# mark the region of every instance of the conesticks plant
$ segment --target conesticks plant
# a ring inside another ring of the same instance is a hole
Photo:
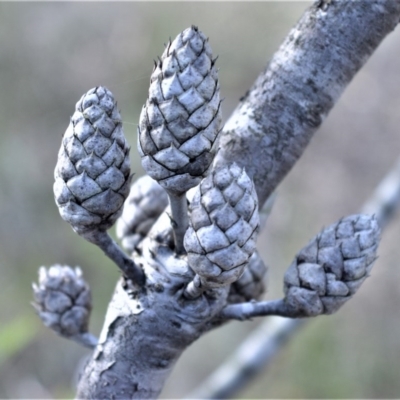
[[[130,156],[135,157],[123,135],[122,120],[112,93],[102,85],[91,89],[80,99],[62,140],[55,172],[54,195],[61,215],[79,235],[99,247],[122,270],[98,339],[87,331],[91,304],[89,286],[83,279],[81,270],[59,265],[40,269],[39,284],[34,286],[34,305],[44,324],[59,334],[93,349],[93,354],[80,373],[77,398],[99,399],[156,398],[178,358],[187,347],[205,333],[231,320],[276,315],[296,319],[334,313],[354,295],[371,271],[380,238],[380,218],[367,214],[350,215],[325,228],[298,252],[284,277],[283,298],[262,302],[267,269],[256,249],[257,236],[265,221],[259,213],[285,175],[299,158],[312,136],[349,82],[380,42],[399,23],[400,3],[382,0],[375,3],[381,7],[366,7],[360,2],[319,1],[310,7],[224,126],[222,126],[220,88],[216,63],[207,37],[195,26],[188,28],[167,44],[151,75],[148,97],[141,112],[138,127],[137,145],[142,164],[148,175],[131,183]],[[116,223],[118,236],[127,252],[123,251],[107,232]],[[349,27],[331,34],[338,22],[348,21]],[[322,46],[329,36],[330,44]]]

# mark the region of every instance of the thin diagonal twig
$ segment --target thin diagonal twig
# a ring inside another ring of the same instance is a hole
[[[118,245],[109,235],[106,231],[98,230],[94,230],[81,235],[85,238],[85,239],[101,248],[106,255],[118,266],[126,277],[132,280],[133,283],[143,287],[145,280],[145,276],[143,270],[135,264],[132,258],[128,257]]]

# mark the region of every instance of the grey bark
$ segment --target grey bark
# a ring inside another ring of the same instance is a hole
[[[400,3],[392,0],[367,1],[333,1],[321,8],[316,4],[310,8],[289,35],[271,62],[239,105],[225,126],[220,142],[220,150],[216,157],[216,164],[229,164],[235,162],[244,167],[254,180],[261,206],[300,156],[314,133],[349,82],[382,40],[399,23]],[[170,371],[184,349],[205,332],[220,323],[214,318],[226,304],[229,288],[214,289],[209,295],[192,300],[186,300],[182,294],[184,286],[193,279],[193,274],[183,257],[178,257],[171,250],[173,241],[169,218],[164,214],[141,245],[141,255],[135,255],[135,263],[142,266],[146,275],[146,285],[138,290],[122,278],[118,284],[109,307],[100,341],[91,359],[83,370],[79,384],[77,397],[102,399],[151,398],[157,397]]]
[[[291,31],[263,73],[259,76],[249,92],[245,95],[224,127],[220,140],[220,150],[216,157],[215,163],[229,163],[234,162],[245,167],[247,172],[254,180],[259,200],[260,207],[302,154],[313,135],[350,81],[387,34],[395,28],[399,20],[400,2],[392,0],[381,0],[377,1],[333,1],[325,7],[320,7],[318,2],[309,8],[299,22]]]
[[[159,243],[162,227],[167,225],[168,217],[164,214],[153,231],[153,235],[143,241],[143,256],[138,258],[138,264],[146,262],[143,266],[146,274],[146,287],[138,290],[130,281],[120,280],[108,309],[105,324],[96,349],[92,358],[86,366],[80,380],[77,397],[87,399],[91,398],[96,399],[157,398],[174,364],[186,347],[213,326],[212,320],[225,304],[229,288],[215,289],[213,297],[201,297],[195,300],[186,300],[183,295],[184,284],[193,278],[193,274],[184,260],[180,260],[172,250],[164,243]]]

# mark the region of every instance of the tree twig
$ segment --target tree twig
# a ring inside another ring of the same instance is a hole
[[[200,386],[187,396],[187,398],[204,399],[226,399],[230,398],[241,389],[248,384],[251,379],[258,374],[272,361],[274,357],[299,328],[304,325],[307,320],[303,319],[291,319],[274,316],[265,321],[254,331],[247,338],[237,349],[232,356],[208,377]]]
[[[317,3],[311,6],[292,30],[274,56],[266,70],[260,75],[250,90],[243,98],[229,120],[226,123],[220,137],[220,149],[215,158],[215,164],[228,164],[235,162],[246,169],[247,174],[254,179],[260,207],[301,156],[315,132],[334,105],[345,88],[385,36],[398,25],[400,10],[400,2],[389,0],[379,0],[374,2],[352,1],[332,1],[322,8]]]
[[[367,200],[362,208],[362,212],[366,214],[375,214],[381,227],[384,228],[394,216],[398,209],[400,201],[400,159],[399,157],[394,166],[387,174],[377,187],[371,197]]]
[[[97,230],[93,230],[89,232],[85,232],[82,236],[87,240],[101,248],[106,255],[119,267],[126,277],[131,279],[134,284],[141,286],[144,284],[145,278],[144,272],[137,266],[131,258],[127,256],[119,246],[109,235],[107,231]]]
[[[267,69],[258,79],[225,126],[215,164],[229,165],[236,161],[254,180],[261,205],[298,159],[315,131],[350,81],[388,33],[399,23],[400,3],[390,0],[376,0],[371,8],[370,2],[350,1],[333,1],[322,9],[314,5],[308,10],[280,48]],[[166,280],[160,285],[154,285],[154,291],[148,296],[129,297],[122,287],[115,292],[107,315],[104,330],[106,339],[99,350],[86,365],[80,379],[77,398],[153,398],[157,397],[171,368],[184,349],[203,333],[204,321],[222,308],[221,303],[205,302],[202,296],[188,305],[182,302],[182,315],[177,317],[177,303],[169,294],[176,290],[172,280]],[[150,257],[144,260],[152,265],[155,261]],[[223,301],[222,294],[215,299]]]
[[[285,317],[290,317],[292,316],[287,308],[283,299],[266,301],[254,302],[249,302],[229,305],[222,310],[221,315],[222,318],[231,319],[244,320],[259,316],[277,315]]]

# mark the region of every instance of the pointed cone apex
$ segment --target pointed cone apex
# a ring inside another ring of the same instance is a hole
[[[69,338],[86,333],[88,329],[88,325],[91,309],[91,295],[89,287],[83,278],[80,268],[73,269],[67,266],[55,265],[48,269],[41,267],[39,271],[39,285],[33,284],[34,300],[32,304],[45,325],[60,335]]]
[[[149,91],[149,96],[145,106],[147,112],[141,114],[139,126],[147,126],[147,130],[142,130],[141,143],[157,143],[157,149],[142,148],[143,152],[142,159],[147,173],[154,179],[158,179],[161,186],[177,194],[181,194],[198,184],[199,180],[205,173],[212,161],[214,156],[213,146],[220,130],[221,116],[218,79],[210,47],[204,34],[196,27],[192,26],[178,35],[174,41],[170,41],[153,72],[150,80],[152,84]],[[168,159],[168,165],[158,156],[158,152],[163,152],[171,143],[178,144],[176,155],[181,158],[176,161]],[[171,172],[166,179],[160,179],[154,168],[146,168],[150,163],[146,157],[150,157]],[[168,140],[159,140],[158,136],[159,128],[163,124],[168,131]],[[198,147],[194,145],[199,141],[192,141],[193,145],[187,142],[199,135],[207,138],[207,142]],[[155,117],[150,126],[145,122],[146,115]],[[182,156],[187,157],[189,162],[182,166],[181,160]],[[153,85],[158,79],[160,84]],[[210,156],[205,156],[205,151]]]
[[[55,200],[60,210],[61,216],[72,225],[75,231],[82,234],[87,230],[99,229],[104,230],[108,229],[113,225],[120,214],[123,201],[127,195],[126,184],[129,180],[130,172],[129,149],[122,132],[121,118],[112,93],[106,88],[99,86],[88,91],[77,104],[72,120],[67,130],[68,135],[64,135],[62,146],[63,151],[59,152],[55,173],[56,184],[54,188],[55,192]],[[106,197],[98,195],[110,189],[115,191],[114,197],[118,202],[115,206],[98,204],[94,208],[91,200],[91,210],[85,209],[84,202],[96,196],[97,202]],[[94,209],[98,210],[113,209],[112,215],[93,211]],[[118,177],[118,186],[114,181],[104,179],[113,175]],[[65,207],[66,201],[73,203],[78,207]],[[80,210],[78,214],[74,214],[74,210]],[[85,219],[80,219],[80,215],[85,215]]]
[[[321,231],[305,248],[300,251],[286,273],[284,279],[285,301],[289,311],[294,317],[305,317],[335,313],[346,301],[351,298],[369,275],[373,264],[376,259],[376,253],[380,238],[380,228],[375,217],[360,214],[347,217]]]

